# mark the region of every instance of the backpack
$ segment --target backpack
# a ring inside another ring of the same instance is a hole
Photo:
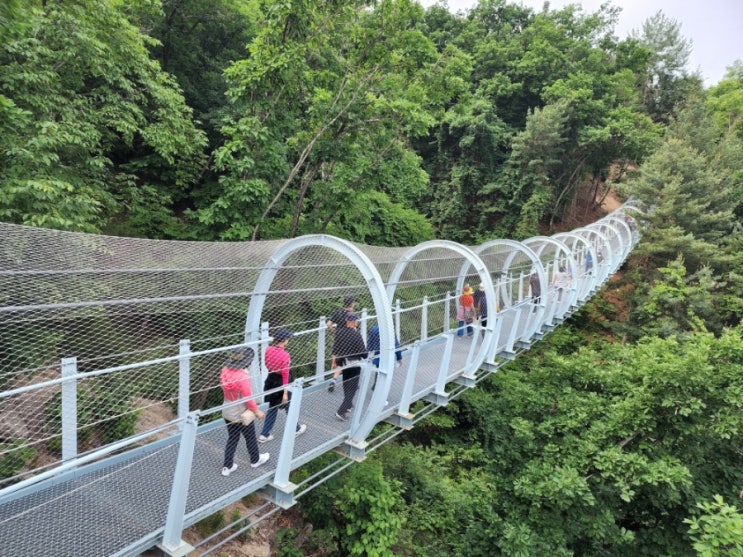
[[[474,319],[474,308],[470,307],[465,307],[463,313],[463,318],[464,322],[468,323],[472,323]]]

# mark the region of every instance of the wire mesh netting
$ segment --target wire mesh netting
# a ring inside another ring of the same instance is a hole
[[[372,328],[391,317],[397,346],[381,341],[381,356],[405,352],[405,359],[389,375],[389,407],[430,394],[467,369],[524,340],[584,299],[606,277],[586,272],[585,253],[593,252],[608,272],[618,266],[638,237],[634,220],[621,213],[559,239],[537,237],[521,243],[497,240],[472,249],[442,241],[409,248],[383,248],[314,237],[302,242],[282,241],[223,243],[160,241],[102,236],[0,224],[0,494],[38,479],[122,452],[120,459],[63,493],[51,489],[24,499],[18,506],[0,507],[0,529],[21,552],[33,530],[17,528],[13,517],[48,514],[51,505],[65,524],[64,510],[83,514],[95,505],[98,489],[125,493],[119,505],[131,513],[147,499],[148,513],[117,522],[114,515],[106,539],[126,539],[165,522],[181,432],[188,412],[199,411],[200,424],[193,448],[193,465],[186,507],[193,521],[216,505],[267,482],[265,475],[276,472],[279,446],[290,437],[295,440],[288,455],[295,467],[346,439],[351,425],[332,419],[340,403],[340,393],[329,393],[325,385],[330,376],[339,311],[357,311],[360,336],[367,342]],[[224,464],[227,433],[222,416],[224,397],[219,378],[230,354],[239,346],[251,346],[257,355],[247,367],[253,399],[265,405],[267,395],[290,388],[298,403],[280,407],[271,432],[256,421],[254,436],[265,433],[265,442],[248,450],[242,440],[235,457],[242,474],[215,486],[214,480]],[[460,298],[466,286],[489,296],[494,316],[478,315],[472,342],[453,344],[450,333],[461,328]],[[282,329],[291,333],[289,344],[291,384],[269,389],[265,354]],[[362,386],[355,404],[357,425],[371,406],[374,368],[365,363]],[[553,280],[563,265],[575,284],[561,299]],[[138,470],[147,479],[125,487],[124,470]],[[256,451],[273,455],[264,468],[253,470]],[[104,539],[87,554],[100,555],[113,551]],[[542,296],[535,296],[530,276],[538,271]],[[409,374],[412,353],[417,354],[419,369]],[[496,337],[487,355],[486,317],[488,334]],[[75,525],[64,530],[74,545]]]

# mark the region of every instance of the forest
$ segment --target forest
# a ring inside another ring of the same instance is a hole
[[[606,198],[638,198],[649,210],[640,216],[644,237],[624,267],[590,303],[537,346],[391,444],[302,497],[272,541],[275,555],[464,556],[743,556],[743,60],[733,63],[720,83],[708,86],[686,66],[692,46],[677,22],[659,12],[625,39],[614,34],[621,7],[608,2],[594,13],[575,5],[536,12],[508,0],[481,0],[470,12],[453,14],[442,4],[425,9],[413,0],[3,0],[0,9],[0,222],[146,239],[254,241],[323,233],[370,245],[409,246],[438,237],[471,245],[498,238],[523,239],[569,229],[596,219]]]

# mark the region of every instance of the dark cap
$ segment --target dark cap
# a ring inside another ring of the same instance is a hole
[[[281,342],[288,339],[292,338],[295,334],[289,330],[285,328],[279,328],[273,335],[275,342]]]
[[[254,350],[249,347],[237,347],[227,354],[227,360],[225,364],[228,367],[236,369],[243,369],[249,367],[254,358]]]
[[[355,312],[349,311],[350,312],[346,312],[346,314],[345,318],[346,322],[353,321],[358,321],[358,316]]]
[[[355,297],[351,296],[348,296],[344,298],[344,303],[343,301],[344,306],[342,307],[348,307],[355,303]]]

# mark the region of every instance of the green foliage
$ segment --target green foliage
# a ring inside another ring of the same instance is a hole
[[[346,555],[392,556],[390,548],[397,538],[398,532],[403,523],[403,517],[399,511],[401,500],[391,484],[383,478],[381,464],[369,462],[366,466],[353,467],[349,472],[349,477],[342,490],[337,496],[334,506],[335,518],[342,524],[340,544]]]
[[[276,538],[277,554],[280,557],[303,557],[306,553],[299,547],[295,545],[294,541],[297,536],[298,532],[296,529],[283,527],[278,530]]]
[[[129,437],[136,433],[135,427],[140,413],[127,398],[123,398],[115,388],[108,388],[104,382],[98,384],[95,390],[78,386],[77,393],[77,408],[78,442],[80,446],[84,447],[95,440],[100,443],[109,443]],[[45,404],[45,412],[47,416],[46,426],[52,435],[57,435],[61,431],[62,419],[62,400],[61,393],[57,393]],[[55,436],[49,442],[50,448],[57,451],[61,449],[61,439]]]
[[[687,555],[692,547],[681,518],[690,514],[697,501],[721,492],[733,497],[743,478],[738,465],[743,413],[743,330],[725,331],[717,338],[707,332],[688,335],[681,340],[647,338],[635,346],[598,344],[593,348],[580,348],[576,330],[553,340],[562,327],[548,337],[551,345],[542,351],[531,351],[507,366],[478,389],[467,392],[457,404],[456,423],[445,429],[427,429],[424,445],[392,447],[384,453],[385,471],[400,482],[408,509],[406,526],[400,542],[414,538],[416,548],[431,548],[435,543],[428,537],[429,527],[436,532],[437,549],[422,549],[427,554],[491,555],[494,546],[505,554],[583,555],[601,553],[613,555]],[[476,538],[462,524],[481,514],[488,517],[487,524],[475,527],[482,537]],[[465,480],[482,484],[486,502],[467,489]],[[458,546],[464,541],[482,543],[482,550]],[[467,521],[457,520],[454,508],[467,514]],[[457,499],[466,491],[471,501]]]
[[[398,540],[399,532],[405,521],[398,482],[384,477],[381,462],[371,458],[351,467],[340,476],[335,477],[314,489],[303,498],[301,508],[307,521],[315,527],[303,543],[303,548],[321,548],[330,554],[340,551],[345,555],[393,555],[391,549]],[[312,474],[313,469],[321,469],[334,459],[326,455],[302,468],[299,480],[305,474]]]
[[[47,3],[42,10],[29,2],[22,7],[26,24],[11,27],[0,51],[0,110],[9,118],[0,118],[0,180],[5,194],[0,200],[0,218],[12,222],[72,230],[99,231],[118,218],[134,215],[135,228],[126,229],[133,234],[163,235],[163,229],[146,226],[149,221],[139,213],[162,213],[157,219],[165,229],[173,217],[161,208],[174,200],[178,190],[191,183],[197,170],[204,140],[191,121],[191,114],[173,80],[148,57],[145,45],[146,39],[107,0],[93,0],[84,6],[73,3]]]
[[[236,539],[237,539],[243,542],[247,542],[251,540],[253,532],[250,527],[251,523],[249,519],[240,520],[242,515],[241,514],[240,509],[234,508],[230,516],[230,523],[234,524],[231,529],[234,533],[240,532]]]
[[[700,557],[730,557],[743,555],[743,514],[736,507],[725,504],[723,496],[715,495],[713,501],[698,503],[697,507],[702,511],[699,516],[683,521],[689,525],[689,533],[692,538],[694,549]]]
[[[0,454],[3,454],[0,458],[0,480],[13,477],[17,474],[36,458],[38,452],[35,448],[28,446],[28,439],[17,439],[12,441],[6,441],[0,442]]]
[[[705,267],[694,276],[687,277],[683,262],[679,258],[666,267],[658,268],[659,280],[650,286],[646,296],[638,295],[638,307],[633,311],[632,320],[639,327],[633,331],[633,336],[638,337],[648,335],[664,337],[698,331],[710,330],[719,333],[725,320],[721,310],[725,309],[725,296],[715,296],[714,292],[720,288],[712,278],[710,269]]]
[[[227,522],[224,514],[221,510],[215,513],[197,522],[194,527],[199,534],[203,537],[207,537],[223,528]]]
[[[656,121],[666,121],[672,114],[675,105],[687,95],[689,89],[699,89],[701,85],[701,78],[687,76],[686,68],[692,47],[692,42],[681,35],[681,26],[679,22],[665,15],[662,11],[658,11],[655,15],[644,21],[641,30],[633,32],[633,37],[650,53],[643,89],[643,103],[649,115]]]

